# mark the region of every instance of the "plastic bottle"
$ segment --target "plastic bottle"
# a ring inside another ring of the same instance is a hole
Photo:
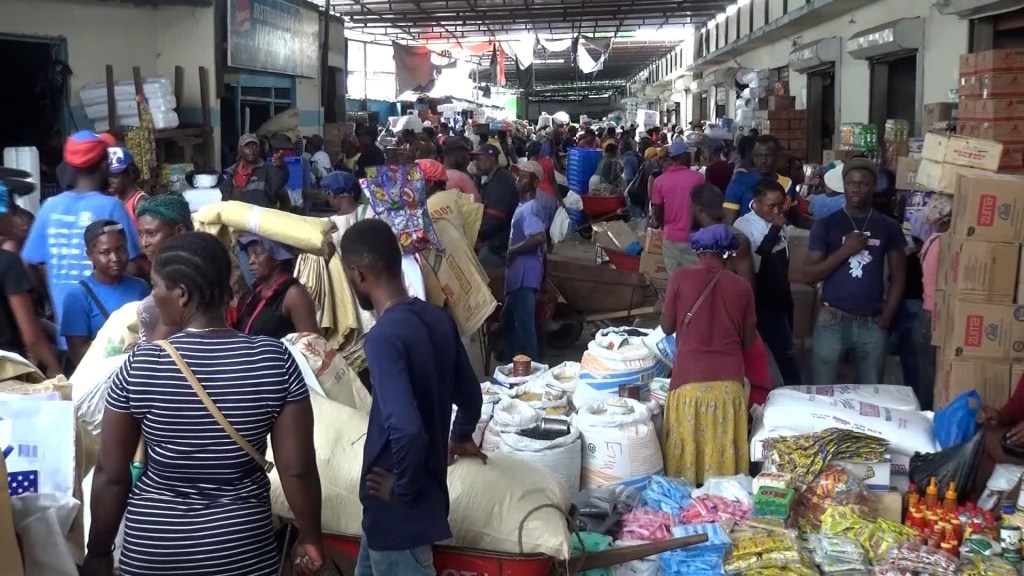
[[[909,510],[916,508],[920,501],[920,495],[917,488],[916,484],[910,484],[908,491],[907,498],[907,505]]]
[[[956,512],[958,497],[956,489],[956,483],[952,480],[949,484],[943,500],[943,508],[945,512],[952,514]]]
[[[934,508],[939,505],[938,498],[938,487],[937,478],[933,476],[929,479],[929,484],[925,490],[924,505],[930,509]]]

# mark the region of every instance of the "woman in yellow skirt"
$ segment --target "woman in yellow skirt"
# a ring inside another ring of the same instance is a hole
[[[751,346],[756,334],[754,298],[750,283],[725,268],[725,259],[737,251],[739,244],[728,225],[715,224],[690,235],[690,244],[699,257],[699,266],[677,270],[670,279],[661,318],[661,327],[667,335],[676,334],[676,356],[666,405],[662,442],[666,475],[685,479],[698,487],[711,477],[746,473],[749,466],[747,409],[743,383],[744,377],[743,351]]]

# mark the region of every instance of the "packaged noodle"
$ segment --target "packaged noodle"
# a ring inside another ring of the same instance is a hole
[[[776,569],[801,566],[801,559],[796,540],[792,535],[782,532],[772,532],[760,530],[752,530],[736,533],[732,537],[732,548],[724,563],[725,571],[731,574],[746,573],[751,570],[772,568]]]
[[[876,564],[888,558],[889,551],[895,546],[914,538],[915,532],[904,526],[882,519],[870,519],[864,509],[854,506],[836,506],[828,509],[822,517],[820,532],[826,535],[841,535],[851,538],[860,544],[866,552],[871,563]]]
[[[958,568],[960,576],[1017,576],[1018,572],[1014,565],[1003,559],[998,557],[975,555],[964,555],[961,560]]]
[[[891,566],[901,569],[936,576],[955,575],[957,567],[957,558],[945,552],[924,546],[911,543],[903,543],[890,550],[888,561]]]

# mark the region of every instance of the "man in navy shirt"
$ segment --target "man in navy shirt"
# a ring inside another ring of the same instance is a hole
[[[901,303],[906,282],[906,241],[899,223],[871,207],[878,173],[874,164],[866,158],[851,159],[842,167],[846,202],[844,209],[817,220],[811,230],[804,274],[808,283],[822,282],[821,299],[822,305],[814,335],[813,346],[814,353],[813,372],[815,385],[836,384],[840,359],[848,349],[855,353],[859,384],[878,384],[882,381],[888,334]]]
[[[481,390],[453,319],[440,307],[408,296],[403,280],[401,251],[391,228],[381,220],[370,219],[354,224],[344,235],[339,246],[346,272],[362,309],[375,311],[379,320],[365,337],[364,348],[369,367],[374,396],[365,443],[359,496],[363,506],[363,538],[356,576],[433,576],[431,545],[452,536],[448,522],[449,498],[446,467],[455,456],[474,456],[487,461],[471,438],[481,413],[482,399]],[[458,410],[453,424],[451,417],[453,403]]]

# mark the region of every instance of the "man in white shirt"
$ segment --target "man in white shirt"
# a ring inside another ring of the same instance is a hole
[[[310,161],[311,169],[315,181],[319,182],[322,177],[333,171],[333,169],[330,157],[323,149],[324,145],[324,140],[322,136],[315,134],[306,139],[305,151],[310,154]]]

